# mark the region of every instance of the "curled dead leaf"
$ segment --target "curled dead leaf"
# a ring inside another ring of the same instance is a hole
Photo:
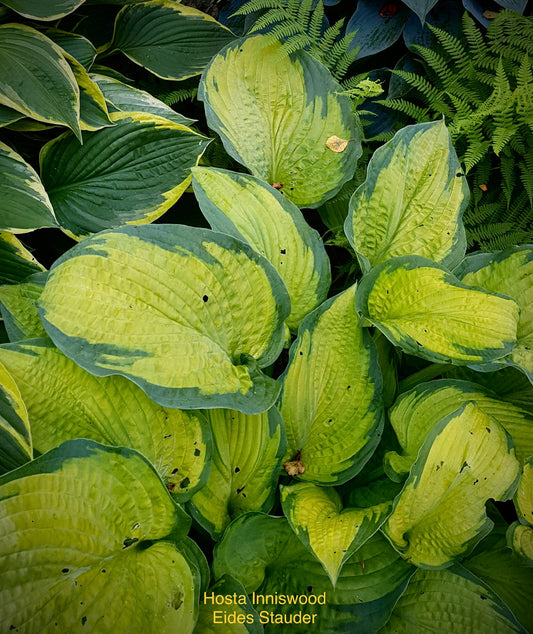
[[[489,10],[485,10],[483,13],[483,17],[490,20],[497,18],[499,14],[499,12]]]
[[[338,153],[342,153],[347,147],[350,140],[342,139],[335,135],[329,137],[326,141],[326,146],[334,152]]]
[[[480,186],[479,184],[479,189],[480,189],[484,192],[485,192],[489,189],[488,188],[486,184],[481,184]]]
[[[300,460],[298,455],[295,460],[291,461],[285,462],[283,466],[285,470],[289,476],[294,476],[302,474],[306,471],[306,468],[302,461]]]

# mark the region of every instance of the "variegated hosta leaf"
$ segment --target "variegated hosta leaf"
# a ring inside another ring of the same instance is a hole
[[[34,29],[20,24],[0,25],[0,66],[2,73],[0,80],[0,103],[16,110],[33,119],[47,123],[67,125],[81,141],[79,121],[80,98],[78,85],[68,63],[64,58],[62,49],[45,36]]]
[[[521,462],[533,453],[533,416],[527,409],[502,400],[489,390],[469,381],[449,380],[444,379],[420,384],[408,392],[402,394],[389,412],[390,420],[402,449],[402,453],[390,452],[385,455],[386,470],[393,479],[401,478],[408,473],[417,456],[419,450],[427,436],[436,424],[444,417],[450,414],[469,401],[474,401],[480,410],[500,423],[512,437],[517,457]]]
[[[25,282],[0,286],[0,310],[10,342],[22,339],[47,336],[39,316],[36,301],[40,296],[47,278],[47,272],[40,272],[29,277]]]
[[[44,227],[57,227],[57,222],[52,205],[37,173],[21,156],[4,143],[0,142],[0,228],[19,233],[25,232]]]
[[[197,97],[204,102],[208,125],[220,135],[226,149],[230,155],[249,169],[253,175],[277,187],[293,202],[300,207],[316,207],[335,195],[344,182],[352,178],[357,160],[361,154],[360,133],[356,126],[350,101],[325,67],[304,51],[298,51],[289,57],[282,54],[280,43],[276,41],[266,44],[264,34],[233,42],[215,56],[204,72]],[[327,147],[327,141],[333,136],[350,141],[343,152],[335,152]]]
[[[75,58],[86,70],[89,70],[95,60],[97,53],[96,49],[88,39],[78,34],[53,28],[45,30],[46,36],[63,49],[68,54]]]
[[[15,110],[4,105],[0,104],[0,128],[3,127],[8,126],[24,118],[23,114]]]
[[[27,410],[17,385],[5,367],[0,362],[0,474],[10,471],[25,463],[33,458],[32,440]]]
[[[299,209],[276,190],[257,178],[248,175],[211,168],[197,167],[192,169],[194,190],[202,211],[213,229],[232,235],[247,242],[276,268],[288,289],[292,309],[286,325],[295,330],[303,318],[321,303],[326,297],[331,280],[329,260],[319,234],[308,225]]]
[[[70,13],[82,4],[86,0],[47,0],[44,2],[41,0],[3,0],[3,4],[25,17],[40,20],[54,20],[62,17]]]
[[[152,222],[170,208],[190,184],[190,168],[195,165],[210,141],[184,126],[151,114],[117,112],[109,115],[115,126],[84,134],[82,147],[71,134],[62,135],[46,144],[41,153],[41,174],[61,226],[68,234],[77,239],[104,229],[126,224],[142,224]]]
[[[460,565],[456,565],[449,570],[417,570],[404,593],[400,598],[387,625],[381,632],[385,634],[409,634],[430,631],[446,634],[464,633],[525,634],[525,630],[520,625],[510,610],[488,586]]]
[[[215,549],[213,567],[215,578],[227,573],[238,580],[249,593],[255,592],[256,605],[269,612],[289,617],[299,612],[315,616],[311,624],[294,622],[286,628],[297,634],[316,632],[323,634],[337,634],[341,632],[377,632],[386,622],[396,602],[414,571],[414,567],[402,560],[378,532],[347,560],[340,573],[335,589],[320,563],[298,539],[285,519],[257,513],[249,513],[235,520],[228,528],[222,540]],[[293,597],[294,604],[261,605],[261,594]],[[267,634],[283,631],[279,620],[270,622],[264,627]],[[316,602],[307,601],[311,594]]]
[[[205,13],[180,3],[169,0],[153,0],[124,7],[117,16],[112,48],[120,50],[129,58],[161,78],[180,80],[200,74],[213,56],[224,46],[235,38],[232,32]]]
[[[396,499],[393,512],[384,526],[384,531],[395,548],[408,560],[423,567],[440,568],[448,566],[491,530],[493,523],[485,514],[486,499],[505,500],[513,495],[518,480],[519,468],[509,436],[499,423],[479,409],[474,403],[469,403],[436,425],[424,442],[402,490]]]
[[[190,632],[195,622],[199,589],[198,571],[188,560],[189,544],[181,549],[180,541],[190,542],[186,536],[191,520],[172,500],[153,468],[142,455],[129,449],[103,446],[86,439],[71,441],[0,479],[0,622],[3,631],[43,632],[53,628],[60,632]]]
[[[271,265],[247,245],[229,236],[204,229],[175,225],[159,225],[125,228],[101,233],[85,240],[62,256],[53,266],[39,304],[44,326],[53,341],[64,353],[90,372],[99,376],[122,374],[141,386],[152,399],[165,406],[190,409],[226,407],[252,414],[264,412],[274,404],[280,389],[279,383],[265,375],[259,369],[273,363],[281,351],[284,341],[284,321],[290,310],[290,302],[283,283]]]
[[[350,201],[349,213],[345,223],[345,232],[359,259],[364,272],[368,272],[370,268],[397,256],[408,255],[424,256],[451,268],[463,259],[466,248],[466,238],[461,216],[469,200],[468,186],[444,121],[408,126],[397,132],[393,139],[379,148],[369,162],[366,181],[356,190]]]
[[[405,352],[433,361],[460,364],[487,363],[507,355],[515,346],[519,307],[515,301],[509,298],[467,286],[455,278],[450,272],[431,261],[418,256],[402,256],[388,261],[376,267],[362,279],[356,297],[356,310],[381,330],[393,344],[400,346]]]
[[[69,54],[64,53],[78,84],[80,91],[80,127],[82,131],[94,131],[105,127],[109,127],[114,125],[109,116],[105,99],[100,89],[92,80],[82,64]]]
[[[209,477],[204,487],[193,496],[191,503],[193,515],[202,526],[216,539],[220,538],[228,524],[236,517],[250,511],[270,511],[273,503],[286,442],[282,421],[276,408],[274,407],[260,415],[245,415],[235,410],[223,409],[209,410],[209,416],[213,437],[213,455]]]
[[[390,510],[390,506],[387,502],[368,508],[342,508],[342,503],[339,495],[335,489],[330,487],[319,487],[311,483],[301,483],[281,488],[281,498],[284,514],[301,542],[318,558],[335,587],[342,565],[376,532]]]
[[[171,491],[182,500],[186,500],[205,483],[211,454],[211,435],[204,417],[199,413],[163,408],[152,401],[136,385],[120,376],[94,377],[66,357],[46,339],[36,339],[0,346],[0,359],[18,384],[30,417],[34,447],[42,454],[70,439],[87,438],[109,445],[125,446],[139,451],[152,463]]]
[[[262,634],[264,630],[260,622],[260,618],[245,590],[241,584],[229,575],[224,575],[206,591],[206,602],[200,603],[199,612],[194,634]],[[215,602],[218,596],[223,597],[223,607]],[[225,601],[228,596],[232,598],[237,597],[229,606]],[[232,621],[224,623],[224,618],[227,614],[227,619]]]
[[[33,274],[44,270],[44,268],[32,255],[16,237],[11,232],[0,231],[0,284],[15,284],[25,279],[29,276]]]
[[[367,329],[360,328],[354,308],[355,285],[342,293],[328,300],[304,319],[300,326],[297,339],[290,350],[289,365],[281,378],[283,385],[280,401],[280,412],[285,424],[288,442],[285,467],[288,473],[319,484],[340,484],[350,479],[361,469],[373,452],[380,438],[383,422],[382,381],[375,346]]]
[[[515,504],[519,518],[519,522],[515,522],[510,528],[508,535],[508,542],[515,552],[533,562],[533,457],[530,457],[524,466],[520,481],[515,497]]]
[[[161,101],[157,99],[152,95],[144,91],[134,88],[115,79],[99,74],[92,74],[91,78],[98,86],[112,109],[127,112],[143,112],[152,114],[161,117],[178,124],[187,126],[195,121],[178,113]]]
[[[504,520],[486,539],[482,541],[471,556],[462,562],[463,565],[485,583],[502,599],[518,620],[530,633],[533,629],[533,613],[531,609],[531,598],[533,594],[533,567],[530,561],[518,558],[506,544],[505,537],[507,524]]]
[[[505,361],[509,361],[524,371],[533,384],[533,245],[515,247],[493,254],[479,254],[468,257],[458,268],[456,273],[463,282],[470,285],[480,286],[488,291],[505,294],[516,300],[520,307],[520,314],[517,332],[517,345]]]

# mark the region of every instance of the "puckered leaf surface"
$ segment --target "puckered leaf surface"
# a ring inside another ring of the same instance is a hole
[[[356,126],[349,98],[341,93],[342,89],[323,65],[304,51],[298,51],[289,57],[280,55],[281,45],[278,41],[265,46],[264,36],[260,35],[237,41],[229,45],[213,58],[202,76],[198,96],[205,104],[207,123],[220,135],[228,153],[250,170],[253,175],[272,185],[276,184],[290,200],[300,207],[315,207],[334,195],[353,175],[357,160],[361,154],[360,133]],[[335,152],[325,145],[332,135],[350,141],[343,152]]]
[[[278,410],[274,407],[260,415],[246,415],[235,410],[221,409],[209,410],[209,416],[213,437],[213,457],[209,477],[205,485],[193,497],[191,503],[193,515],[204,528],[216,539],[221,537],[227,525],[236,517],[250,511],[271,511],[286,444],[284,429]]]
[[[461,218],[469,198],[468,187],[444,121],[407,126],[398,132],[392,140],[379,148],[369,162],[366,180],[352,196],[345,226],[346,235],[358,255],[364,271],[393,257],[404,255],[420,255],[453,268],[464,256],[466,248],[465,230]]]
[[[227,407],[251,414],[262,413],[273,405],[281,387],[276,381],[264,375],[259,368],[270,365],[280,354],[284,339],[284,321],[290,310],[290,303],[283,283],[271,265],[247,245],[229,236],[204,229],[162,224],[123,228],[98,234],[85,240],[62,256],[53,266],[39,303],[43,324],[55,344],[78,364],[97,376],[122,374],[141,386],[152,399],[165,406],[189,409]]]
[[[319,234],[308,225],[299,209],[276,190],[257,178],[244,174],[209,168],[195,167],[193,171],[193,186],[202,211],[214,230],[224,232],[244,240],[271,262],[288,288],[292,309],[286,324],[293,329],[297,328],[302,319],[326,298],[331,278],[329,260]]]
[[[211,453],[211,436],[207,423],[199,412],[189,412],[161,407],[148,398],[136,385],[120,376],[98,377],[91,375],[62,354],[49,340],[33,339],[16,344],[0,346],[0,358],[17,382],[30,416],[34,446],[41,454],[70,439],[86,438],[110,445],[125,446],[139,451],[152,463],[171,491],[181,500],[185,500],[205,482]]]
[[[445,269],[432,261],[418,256],[400,256],[375,267],[361,280],[356,297],[356,310],[381,330],[393,344],[400,346],[405,352],[433,361],[460,364],[487,363],[505,356],[512,351],[516,343],[516,334],[519,312],[518,304],[510,298],[466,286]]]
[[[194,548],[186,537],[191,519],[175,504],[151,465],[138,452],[123,448],[106,447],[85,439],[71,441],[0,478],[0,622],[4,631],[16,629],[37,633],[53,627],[62,632],[132,632],[149,631],[156,626],[158,632],[189,632],[192,628],[196,617],[199,582],[197,567],[191,562],[189,552]]]
[[[486,516],[485,504],[488,499],[505,500],[512,496],[518,482],[519,464],[515,457],[510,437],[500,425],[472,403],[468,403],[435,426],[423,444],[404,486],[395,501],[394,509],[383,528],[391,542],[405,558],[422,567],[441,568],[449,566],[492,529],[494,523]]]
[[[18,387],[13,378],[0,362],[0,475],[18,467],[33,458],[33,447],[27,410],[23,401]]]
[[[355,285],[342,293],[328,300],[304,319],[299,329],[298,338],[291,348],[288,367],[281,378],[283,388],[280,403],[280,412],[285,424],[288,442],[286,460],[296,464],[298,477],[319,484],[339,484],[351,478],[363,467],[378,443],[383,424],[382,379],[374,343],[367,330],[359,326],[354,307]]]

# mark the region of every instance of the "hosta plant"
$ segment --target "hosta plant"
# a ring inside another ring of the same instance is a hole
[[[338,265],[312,210],[335,198],[352,178],[361,155],[361,136],[352,102],[324,65],[304,51],[279,55],[283,46],[262,35],[240,38],[205,14],[169,0],[91,6],[81,1],[9,1],[0,28],[0,118],[0,222],[0,306],[5,332],[0,349],[0,622],[3,632],[415,632],[533,632],[529,600],[533,588],[532,511],[533,403],[531,346],[532,245],[517,246],[500,253],[467,256],[462,216],[470,191],[443,120],[406,127],[372,155],[364,180],[344,208],[345,230],[360,272],[339,284]],[[122,73],[140,67],[169,83],[198,78],[197,123],[167,106]],[[40,229],[68,244],[47,268],[40,264]],[[32,49],[48,71],[18,75],[11,69]],[[225,162],[213,166],[207,147],[215,143]],[[35,258],[23,244],[27,239],[36,245]]]

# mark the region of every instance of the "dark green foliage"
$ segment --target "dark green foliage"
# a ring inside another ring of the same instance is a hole
[[[255,21],[249,33],[261,32],[268,36],[264,43],[279,41],[283,42],[282,55],[288,55],[299,50],[305,50],[329,68],[335,78],[340,81],[346,74],[357,54],[357,49],[347,50],[355,34],[341,36],[344,24],[344,18],[338,21],[323,31],[324,6],[321,0],[287,0],[248,0],[234,15],[246,15],[258,12],[263,12]]]
[[[406,118],[418,122],[431,121],[444,116],[460,158],[465,167],[473,193],[471,204],[465,216],[470,245],[486,250],[500,249],[520,241],[530,241],[533,236],[533,107],[533,73],[530,61],[533,57],[533,19],[505,10],[493,21],[485,37],[467,13],[463,18],[463,33],[460,39],[431,26],[436,42],[435,48],[412,47],[422,58],[426,72],[424,76],[411,72],[395,71],[413,90],[408,98],[388,99],[378,102],[403,114]]]

